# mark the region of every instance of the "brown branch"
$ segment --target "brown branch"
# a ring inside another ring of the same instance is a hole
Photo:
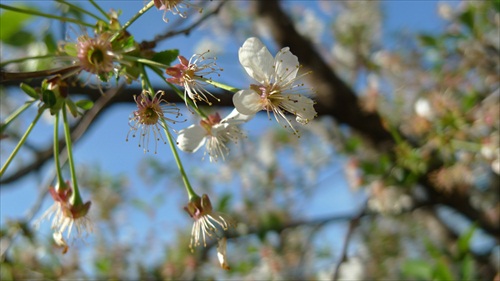
[[[304,67],[314,71],[309,77],[317,92],[316,98],[318,111],[323,111],[337,119],[341,123],[345,123],[362,134],[384,152],[389,152],[393,159],[398,159],[394,151],[395,143],[390,133],[384,126],[381,117],[376,113],[368,113],[361,108],[357,97],[353,90],[337,77],[333,69],[328,66],[309,40],[300,35],[294,27],[293,22],[280,6],[279,0],[260,0],[255,2],[257,13],[260,18],[266,22],[266,27],[268,27],[277,43],[283,47],[288,46],[298,58]],[[485,214],[480,212],[472,206],[467,194],[461,194],[457,191],[445,194],[436,187],[429,179],[430,170],[420,178],[419,183],[424,186],[428,194],[434,202],[449,206],[465,216],[472,221],[476,221],[480,227],[498,240],[500,240],[500,222],[492,222],[487,219]]]

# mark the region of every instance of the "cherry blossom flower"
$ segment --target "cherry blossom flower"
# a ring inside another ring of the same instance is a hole
[[[115,55],[112,50],[112,46],[110,41],[111,35],[110,33],[102,33],[93,38],[92,38],[87,35],[83,35],[78,37],[76,46],[77,50],[77,58],[82,69],[88,72],[99,75],[105,75],[114,70],[114,63]]]
[[[247,115],[253,115],[262,110],[266,110],[268,113],[273,112],[276,120],[280,123],[285,122],[284,127],[289,127],[295,134],[297,132],[285,115],[285,111],[296,115],[296,121],[302,124],[306,124],[316,116],[313,100],[301,94],[304,84],[296,82],[304,75],[297,76],[300,66],[297,57],[290,52],[288,47],[281,49],[274,58],[269,51],[258,38],[253,37],[246,40],[243,45],[239,50],[239,59],[249,76],[258,82],[258,84],[252,84],[249,89],[240,90],[233,97],[233,102],[237,110],[241,113]]]
[[[127,142],[129,135],[132,131],[132,137],[136,136],[137,131],[139,131],[139,147],[142,147],[145,153],[149,151],[149,142],[152,134],[155,144],[155,153],[157,153],[157,142],[161,140],[166,143],[160,128],[168,129],[164,127],[164,121],[175,123],[177,120],[166,117],[168,114],[175,115],[176,118],[181,115],[179,109],[162,98],[165,92],[159,90],[153,97],[149,92],[144,90],[140,96],[134,96],[134,99],[137,105],[138,109],[134,111],[132,115],[129,119],[129,124],[131,128],[126,138]],[[163,101],[166,104],[162,104]]]
[[[219,241],[223,237],[217,232],[221,229],[224,231],[228,230],[230,226],[233,226],[233,222],[231,218],[225,214],[213,211],[212,205],[208,195],[204,194],[202,195],[204,196],[191,199],[190,201],[184,209],[194,220],[191,234],[190,247],[192,251],[195,246],[199,246],[202,240],[205,248],[206,246],[206,236],[211,237],[214,235]],[[225,246],[225,242],[221,242],[224,244],[218,246]],[[225,248],[223,253],[225,256]],[[221,249],[225,247],[221,247]]]
[[[210,105],[212,103],[208,100],[207,95],[217,99],[207,90],[205,88],[208,83],[204,81],[209,75],[224,70],[216,65],[215,58],[205,58],[205,56],[209,51],[201,54],[196,54],[191,57],[189,61],[184,57],[180,55],[178,58],[180,63],[171,67],[166,69],[166,73],[173,77],[165,79],[168,80],[166,81],[185,87],[184,96],[187,107],[187,95],[196,104],[197,101],[203,101]]]
[[[81,202],[72,203],[72,198],[73,191],[68,182],[64,188],[58,186],[49,188],[49,192],[54,200],[54,204],[48,209],[44,213],[35,223],[35,227],[39,227],[40,223],[45,220],[50,220],[52,217],[52,222],[51,227],[54,231],[53,236],[55,242],[58,246],[63,247],[63,254],[67,252],[69,247],[63,237],[63,233],[67,231],[67,238],[71,237],[70,236],[74,225],[77,232],[77,237],[81,237],[83,233],[88,233],[93,231],[93,225],[87,215],[91,205],[90,201],[85,203]]]
[[[167,11],[169,11],[174,15],[178,15],[183,18],[187,18],[187,14],[185,11],[181,11],[181,10],[186,9],[193,7],[194,7],[198,8],[198,9],[201,14],[203,8],[199,8],[195,6],[191,4],[184,0],[154,0],[154,4],[157,9],[162,10],[164,11],[163,18],[164,22],[168,22],[168,20],[166,16]]]
[[[224,160],[229,151],[229,149],[226,144],[230,141],[235,143],[244,135],[238,126],[239,125],[249,120],[252,116],[243,115],[236,110],[233,110],[226,118],[222,119],[218,113],[208,116],[208,118],[201,120],[199,125],[194,124],[180,131],[177,140],[177,144],[180,149],[186,152],[195,152],[205,144],[206,152],[209,156],[211,162],[221,158]]]

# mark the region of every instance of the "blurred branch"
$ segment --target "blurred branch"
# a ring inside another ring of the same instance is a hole
[[[334,270],[332,280],[338,280],[340,271],[340,268],[343,262],[347,261],[347,254],[348,246],[355,229],[359,224],[361,218],[366,214],[367,210],[367,204],[365,203],[364,207],[360,210],[358,215],[354,217],[350,220],[348,229],[342,246],[341,255],[334,268]]]
[[[219,13],[220,10],[227,1],[228,0],[224,0],[219,2],[219,4],[210,12],[203,15],[200,19],[189,26],[185,28],[178,30],[174,30],[168,31],[163,34],[156,35],[153,40],[149,41],[144,41],[140,44],[142,48],[149,49],[155,48],[158,43],[164,40],[174,36],[182,34],[189,35],[193,29],[197,27],[210,18],[215,15]]]
[[[395,142],[390,133],[385,127],[381,118],[377,113],[370,113],[363,110],[354,91],[340,79],[315,49],[311,42],[297,32],[291,19],[282,9],[278,0],[260,0],[255,2],[258,15],[265,22],[276,42],[283,47],[289,46],[304,67],[314,71],[309,77],[316,89],[317,110],[332,116],[341,123],[345,123],[363,135],[382,151],[389,152],[393,159],[398,158],[394,151]],[[493,222],[487,219],[486,215],[480,212],[471,205],[468,195],[460,193],[456,190],[448,193],[441,191],[428,179],[432,169],[420,178],[419,182],[427,191],[431,202],[447,205],[465,216],[472,221],[477,222],[480,227],[498,240],[500,240],[500,222]]]

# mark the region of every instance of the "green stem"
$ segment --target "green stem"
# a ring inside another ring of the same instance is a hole
[[[219,88],[235,93],[239,91],[240,89],[232,87],[228,85],[214,81],[210,79],[199,77],[197,78],[218,88]]]
[[[175,160],[182,178],[182,179],[190,200],[194,198],[199,197],[193,189],[191,185],[184,169],[176,148],[175,143],[171,134],[169,130],[168,129],[166,122],[162,118],[163,127],[169,143],[171,149]]]
[[[124,30],[125,30],[134,22],[141,16],[146,12],[154,5],[154,1],[151,1],[137,13],[127,22],[126,22],[118,32],[116,32],[110,40],[110,42],[112,42],[117,39]]]
[[[97,3],[96,4],[94,0],[89,0],[90,3],[103,15],[104,15],[109,21],[110,17]]]
[[[77,180],[75,169],[74,160],[72,151],[72,147],[71,134],[67,117],[66,106],[64,105],[62,110],[63,120],[64,131],[68,158],[69,167],[72,180],[73,190],[72,195],[70,199],[70,203],[74,206],[77,206],[83,204],[79,190]]]
[[[0,63],[0,67],[3,66],[13,63],[17,63],[22,62],[29,60],[41,59],[57,57],[55,56],[57,55],[51,54],[47,55],[37,56],[30,57],[27,57],[16,59],[11,60],[3,61]]]
[[[16,12],[34,15],[58,20],[64,22],[70,22],[74,23],[93,28],[95,26],[91,24],[87,23],[81,21],[76,19],[57,16],[52,14],[48,14],[37,11],[30,10],[13,7],[1,4],[0,3],[0,8],[3,9],[10,10]]]
[[[143,86],[141,87],[146,88],[147,88],[150,94],[151,98],[153,98],[155,94],[154,92],[154,88],[153,88],[148,76],[145,69],[144,64],[140,64],[141,73]]]
[[[62,4],[64,4],[68,6],[76,11],[77,11],[84,14],[88,15],[93,18],[99,21],[104,21],[104,22],[106,21],[100,18],[96,15],[78,6],[65,1],[66,0],[56,0],[56,2],[58,2]]]
[[[56,171],[58,182],[58,187],[60,188],[64,188],[67,186],[66,185],[62,176],[60,161],[59,156],[60,149],[59,148],[59,134],[58,130],[59,124],[59,112],[56,112],[55,117],[54,130],[54,134],[53,138],[54,142],[53,148],[55,165],[56,167]]]
[[[7,160],[0,170],[0,177],[2,176],[18,152],[19,150],[25,142],[28,136],[31,132],[34,127],[41,116],[44,110],[40,109],[37,114],[35,118],[19,141]]]
[[[122,58],[129,61],[137,62],[145,64],[149,66],[153,66],[165,69],[171,67],[168,65],[162,64],[151,60],[140,58],[139,58],[132,56],[123,55]]]
[[[32,101],[25,102],[25,104],[18,108],[18,109],[5,119],[5,123],[1,124],[0,129],[0,134],[3,134],[4,131],[13,120],[14,120],[31,105],[34,101],[33,99]]]

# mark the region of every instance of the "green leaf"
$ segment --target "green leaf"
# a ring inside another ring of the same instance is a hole
[[[2,41],[6,44],[7,44],[18,47],[25,46],[35,41],[35,38],[33,34],[26,31],[21,30],[7,38]]]
[[[430,35],[424,34],[422,34],[418,36],[418,38],[422,44],[423,45],[429,47],[437,47],[438,45],[438,40],[434,37]]]
[[[470,244],[470,242],[477,227],[475,226],[477,225],[472,225],[467,231],[460,236],[457,242],[459,253],[460,255],[464,255],[469,252]]]
[[[32,87],[27,84],[23,83],[21,83],[20,86],[21,89],[27,94],[31,97],[35,99],[39,99],[39,95],[36,91],[36,90],[32,88]]]
[[[68,44],[64,45],[64,51],[65,51],[67,55],[71,56],[76,57],[78,52],[77,49],[76,44]]]
[[[16,12],[8,10],[4,10],[0,15],[0,25],[1,27],[0,38],[4,43],[8,43],[6,41],[17,33],[21,31],[22,29],[32,17],[32,15],[21,13]],[[18,5],[15,7],[22,8],[27,8],[23,4],[22,6]]]
[[[92,101],[88,100],[80,100],[75,103],[77,107],[78,107],[84,110],[89,110],[93,107],[94,103]]]
[[[461,271],[461,280],[474,280],[475,278],[475,266],[474,261],[471,255],[469,254],[465,256],[462,262]]]
[[[434,277],[431,279],[434,280],[438,281],[440,280],[444,281],[457,280],[453,275],[446,263],[442,260],[439,260],[434,271]]]
[[[223,195],[221,199],[219,199],[218,204],[216,208],[216,210],[222,212],[226,212],[227,210],[227,208],[232,197],[232,195],[228,193],[227,193]]]
[[[43,40],[47,47],[47,49],[48,53],[52,53],[56,51],[57,49],[57,44],[52,33],[48,33],[44,35]]]
[[[474,20],[474,13],[473,9],[475,9],[471,6],[469,6],[468,9],[463,12],[459,17],[460,22],[469,28],[470,31],[473,32],[475,23]]]
[[[154,55],[151,60],[156,62],[161,63],[166,65],[170,65],[177,57],[179,55],[179,51],[177,49],[173,49],[171,50],[167,50],[159,52]]]
[[[402,272],[405,277],[413,279],[413,278],[419,280],[430,280],[432,279],[433,271],[433,266],[426,261],[422,260],[409,260],[404,263],[402,267]]]
[[[53,91],[49,90],[44,90],[42,93],[42,101],[49,107],[51,107],[55,105],[56,103],[56,97]]]
[[[76,107],[74,103],[69,99],[68,100],[67,98],[66,103],[67,106],[70,111],[70,113],[74,116],[72,117],[76,117],[78,116],[78,112]]]

